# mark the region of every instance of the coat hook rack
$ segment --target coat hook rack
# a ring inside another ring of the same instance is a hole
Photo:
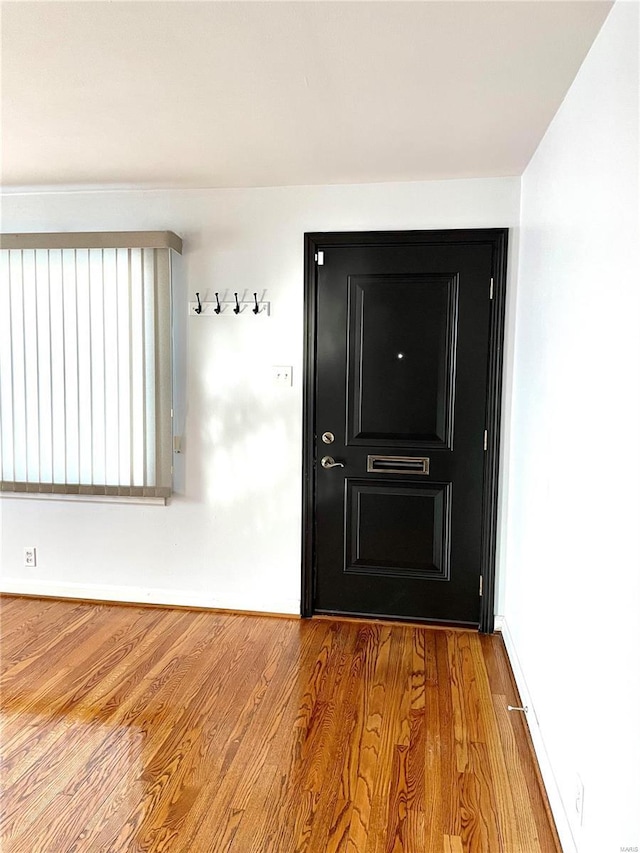
[[[188,315],[193,316],[209,317],[214,316],[224,317],[247,316],[251,315],[263,317],[270,316],[271,303],[263,298],[259,299],[257,291],[249,293],[246,289],[241,298],[239,292],[233,292],[233,299],[225,298],[228,292],[224,292],[221,300],[219,291],[215,293],[215,301],[201,301],[199,292],[195,293],[196,301],[188,303]]]

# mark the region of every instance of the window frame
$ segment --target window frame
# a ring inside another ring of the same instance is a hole
[[[182,254],[183,240],[172,231],[125,231],[121,232],[45,232],[0,234],[0,250],[87,250],[128,249],[153,250],[152,298],[154,302],[153,312],[154,352],[155,363],[152,392],[155,396],[154,421],[154,449],[159,478],[151,485],[80,483],[82,476],[78,470],[78,482],[66,482],[68,474],[65,469],[65,482],[38,482],[28,477],[25,482],[2,480],[2,462],[0,458],[0,498],[34,498],[143,503],[166,503],[173,490],[173,343],[173,253]],[[13,396],[14,373],[12,365],[10,382]],[[76,342],[76,357],[79,358],[79,346]],[[160,254],[155,250],[166,250],[166,254]],[[13,341],[8,346],[13,353]],[[24,394],[28,386],[24,379]],[[148,465],[145,461],[145,480]],[[104,480],[109,480],[105,473]]]

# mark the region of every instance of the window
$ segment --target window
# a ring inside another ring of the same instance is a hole
[[[119,233],[39,234],[1,235],[0,240],[0,435],[1,491],[10,492],[165,498],[171,493],[172,438],[171,295],[171,249],[181,253],[182,241],[172,232],[125,232]]]

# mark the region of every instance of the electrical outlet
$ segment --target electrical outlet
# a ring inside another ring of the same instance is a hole
[[[584,785],[579,775],[576,775],[574,802],[575,810],[577,817],[578,824],[582,826],[584,803]]]
[[[28,568],[36,566],[36,550],[35,546],[24,547],[24,567]]]

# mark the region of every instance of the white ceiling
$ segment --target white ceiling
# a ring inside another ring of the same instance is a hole
[[[566,92],[612,4],[600,2],[447,2],[5,2],[2,6],[2,182],[5,186],[112,185],[207,187],[345,183],[517,175],[521,174]]]

